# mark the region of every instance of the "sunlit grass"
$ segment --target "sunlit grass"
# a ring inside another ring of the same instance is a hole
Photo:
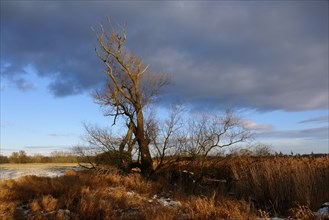
[[[98,175],[90,171],[74,172],[76,171],[69,171],[63,176],[54,178],[31,176],[25,176],[15,180],[8,180],[0,181],[0,213],[3,213],[0,218],[5,219],[12,219],[17,213],[17,209],[20,205],[25,204],[30,208],[30,216],[39,216],[39,218],[44,219],[42,216],[55,210],[70,210],[70,217],[73,219],[171,219],[178,219],[185,216],[196,219],[204,219],[210,216],[223,216],[220,212],[231,213],[233,217],[225,219],[233,219],[237,216],[241,218],[246,216],[250,219],[255,219],[255,216],[250,212],[249,205],[243,201],[232,200],[223,198],[220,200],[214,197],[207,199],[201,196],[195,196],[191,197],[178,191],[171,199],[182,199],[180,206],[165,206],[156,200],[150,202],[150,199],[161,190],[170,190],[160,188],[161,182],[146,180],[139,174],[120,175],[113,170],[113,173],[104,175]],[[208,216],[208,212],[213,213]]]
[[[69,210],[70,219],[196,219],[257,219],[257,215],[261,217],[272,216],[276,213],[293,216],[303,219],[312,215],[328,197],[328,192],[326,187],[329,177],[329,157],[316,158],[308,157],[240,157],[236,158],[213,158],[206,162],[205,171],[208,179],[226,179],[224,190],[220,187],[224,183],[215,182],[210,185],[203,181],[199,182],[196,189],[190,179],[184,179],[187,170],[197,176],[199,161],[179,161],[171,165],[153,178],[149,179],[144,178],[138,173],[123,174],[114,168],[102,167],[102,171],[108,168],[108,172],[95,172],[88,170],[78,172],[72,170],[66,171],[65,175],[53,178],[32,176],[25,176],[20,178],[0,181],[0,219],[12,219],[16,216],[23,215],[23,211],[17,212],[17,207],[27,205],[31,211],[26,215],[34,216],[38,219],[45,219],[45,213],[63,214],[63,210]],[[157,199],[151,199],[155,196],[160,197],[170,197],[173,201],[178,201],[180,205],[166,206]],[[180,175],[178,179],[173,177],[174,172]],[[39,164],[48,167],[54,164]],[[249,197],[253,198],[253,203],[250,203]],[[57,219],[52,216],[50,219]]]

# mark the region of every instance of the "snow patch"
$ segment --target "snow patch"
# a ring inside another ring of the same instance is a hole
[[[319,219],[321,219],[325,217],[329,217],[329,202],[324,202],[326,203],[323,203],[321,207],[316,213],[316,217]]]
[[[169,198],[161,197],[159,199],[157,195],[154,195],[151,200],[150,198],[148,201],[149,203],[153,203],[155,201],[163,205],[164,206],[181,206],[181,203],[179,201],[175,201]]]

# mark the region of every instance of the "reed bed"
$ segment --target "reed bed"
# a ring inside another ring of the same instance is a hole
[[[138,173],[123,174],[114,168],[108,167],[102,167],[96,172],[87,170],[78,172],[72,170],[66,172],[64,176],[52,178],[47,177],[27,176],[14,180],[13,179],[0,181],[0,219],[125,219],[232,219],[257,219],[257,216],[263,217],[276,215],[306,219],[314,219],[314,213],[323,203],[328,201],[329,195],[328,185],[329,179],[329,157],[302,157],[272,156],[270,157],[244,157],[208,158],[204,165],[202,179],[197,178],[200,173],[200,161],[196,160],[178,160],[167,165],[153,177],[148,179],[144,178]],[[173,205],[167,205],[158,199],[152,199],[155,195],[178,202]]]

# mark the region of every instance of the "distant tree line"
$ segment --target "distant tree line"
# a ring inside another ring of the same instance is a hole
[[[55,151],[50,153],[50,156],[45,156],[41,154],[37,153],[32,156],[27,155],[27,153],[23,150],[21,150],[17,152],[13,152],[10,156],[5,156],[0,154],[0,163],[75,163],[79,160],[80,162],[82,159],[77,158],[77,156],[69,152],[59,151]]]

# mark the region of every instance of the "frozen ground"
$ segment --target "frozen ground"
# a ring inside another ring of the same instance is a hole
[[[62,164],[64,165],[58,164],[30,164],[18,165],[14,164],[16,165],[1,165],[0,168],[0,180],[11,179],[16,179],[22,176],[31,175],[50,177],[55,177],[63,175],[67,170],[81,170],[81,168],[75,164]]]

